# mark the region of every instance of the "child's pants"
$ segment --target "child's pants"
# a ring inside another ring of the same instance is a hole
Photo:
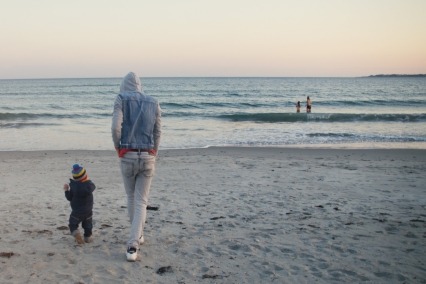
[[[92,227],[93,229],[92,220],[92,212],[89,212],[85,214],[76,214],[72,212],[69,218],[69,226],[71,233],[76,230],[77,230],[80,223],[82,224],[82,228],[84,229],[84,236],[89,238],[92,234]]]

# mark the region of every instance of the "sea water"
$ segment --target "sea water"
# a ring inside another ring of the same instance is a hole
[[[141,78],[144,91],[158,99],[162,109],[162,130],[161,149],[192,148],[215,146],[247,146],[375,148],[417,148],[426,149],[426,78],[388,78],[366,77],[362,78]],[[103,78],[85,79],[46,79],[0,80],[0,151],[13,150],[70,150],[74,149],[107,150],[113,149],[111,134],[111,121],[114,100],[119,91],[121,78]],[[311,98],[313,104],[311,113],[306,113],[306,96]],[[296,101],[301,101],[301,113],[296,113]]]

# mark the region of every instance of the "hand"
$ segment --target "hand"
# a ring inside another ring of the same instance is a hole
[[[64,184],[63,189],[65,190],[63,191],[68,191],[69,189],[69,185],[68,184]]]
[[[148,154],[154,156],[158,155],[157,154],[157,150],[153,149],[152,149],[148,151]]]

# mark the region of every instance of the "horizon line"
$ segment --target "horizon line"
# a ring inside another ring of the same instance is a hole
[[[147,78],[151,79],[158,78],[370,78],[374,77],[378,78],[385,77],[426,77],[426,74],[377,74],[373,75],[351,76],[138,76],[141,78]],[[37,77],[15,78],[0,78],[0,80],[46,80],[69,79],[119,79],[124,77],[122,76],[117,77],[115,76],[95,77],[89,76],[87,77]]]

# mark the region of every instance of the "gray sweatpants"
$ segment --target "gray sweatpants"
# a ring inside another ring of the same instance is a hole
[[[131,228],[129,239],[127,243],[128,247],[133,247],[137,249],[139,248],[139,239],[143,234],[144,226],[146,219],[146,212],[150,190],[151,183],[155,170],[155,157],[150,155],[147,153],[127,152],[121,160],[120,166],[127,198],[128,213],[130,218]]]

